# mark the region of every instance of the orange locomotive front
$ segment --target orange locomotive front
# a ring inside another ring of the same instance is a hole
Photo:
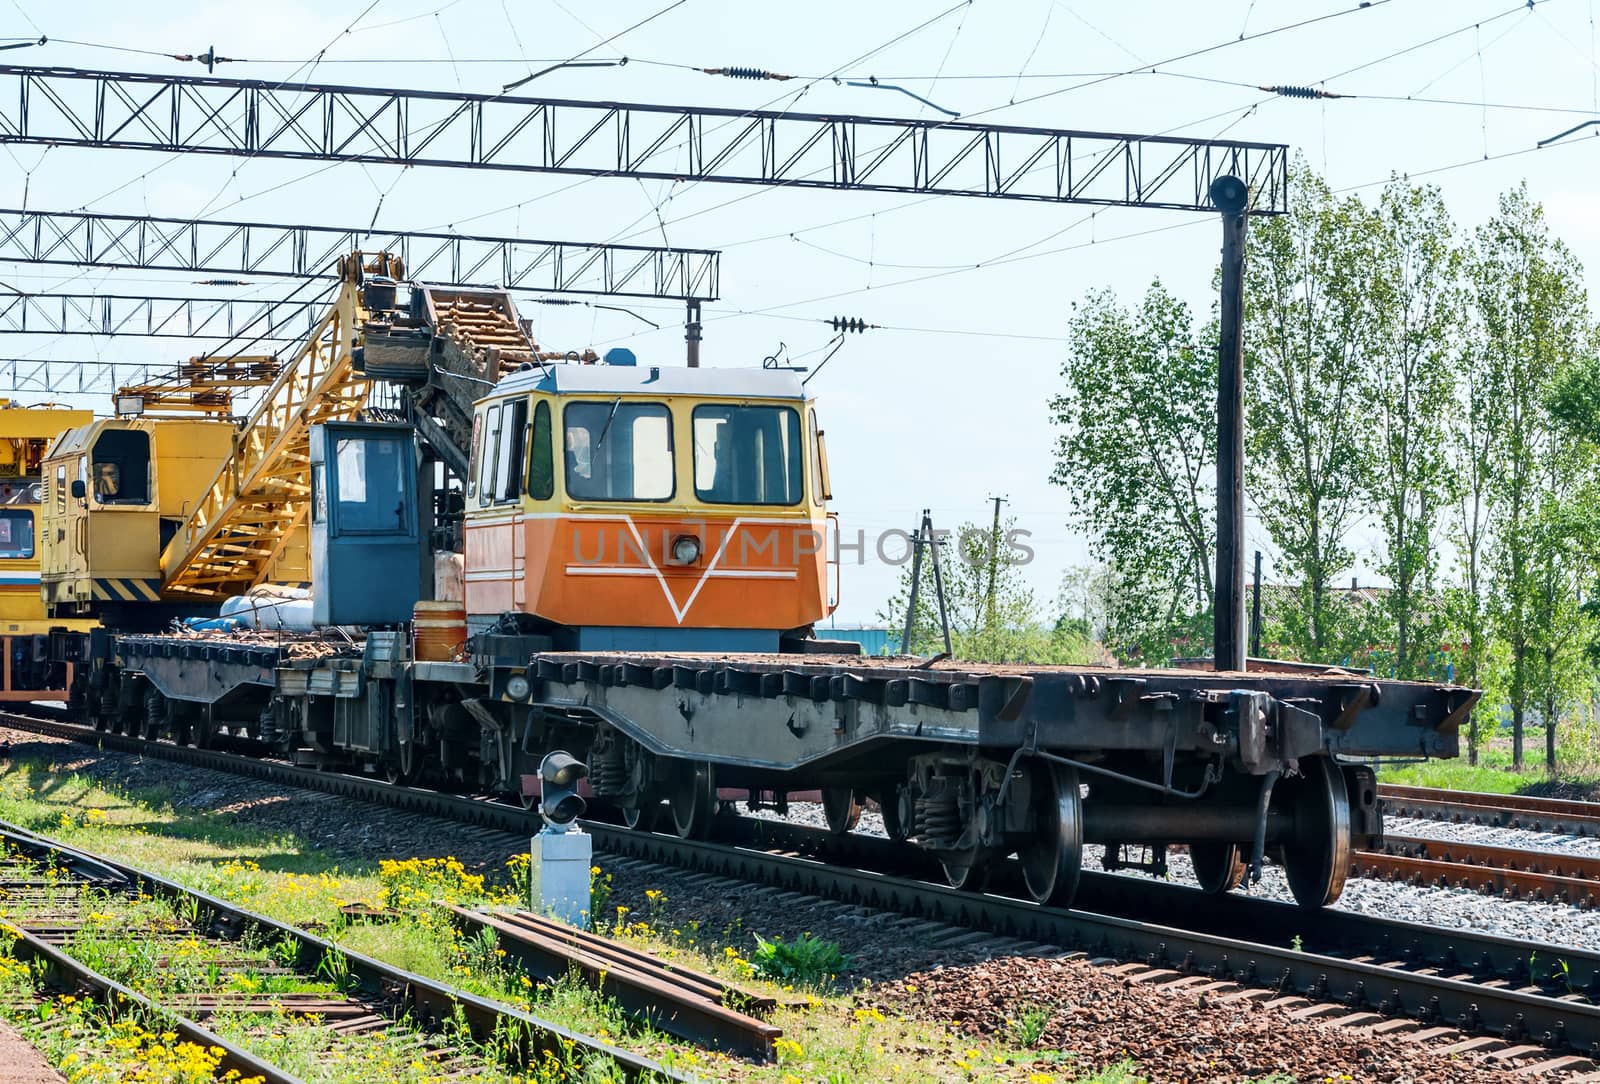
[[[783,635],[803,636],[838,603],[829,592],[827,459],[814,408],[795,373],[783,370],[645,368],[628,365],[559,364],[509,376],[476,406],[466,517],[465,592],[468,615],[477,625],[514,612],[570,650],[777,651]]]

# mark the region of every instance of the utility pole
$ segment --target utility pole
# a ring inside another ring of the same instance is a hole
[[[685,326],[686,332],[685,338],[687,346],[686,366],[692,368],[699,367],[700,353],[700,344],[702,339],[701,306],[699,299],[689,299],[687,303],[686,322]]]
[[[1262,585],[1262,553],[1257,549],[1254,554],[1254,569],[1250,647],[1250,656],[1256,658],[1261,658]]]
[[[986,631],[991,638],[995,635],[997,616],[997,586],[998,554],[1001,522],[1000,517],[1001,504],[1008,503],[1007,498],[996,496],[991,498],[994,504],[993,524],[991,533],[986,601]]]
[[[1248,221],[1249,190],[1244,180],[1228,174],[1215,179],[1210,186],[1211,199],[1221,213],[1223,229],[1220,296],[1220,330],[1218,380],[1217,546],[1214,617],[1214,668],[1217,672],[1245,670],[1244,605],[1244,465],[1243,278]]]

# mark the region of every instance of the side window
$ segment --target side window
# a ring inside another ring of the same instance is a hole
[[[0,558],[11,559],[24,559],[34,557],[34,518],[32,510],[11,508],[0,510]]]
[[[58,464],[54,481],[54,500],[57,513],[66,513],[66,495],[67,491],[66,478],[66,468],[64,464]]]
[[[816,503],[820,504],[832,499],[830,475],[826,449],[825,432],[820,426],[815,409],[810,411],[813,434],[813,448],[815,492],[814,499]]]
[[[483,429],[484,415],[480,413],[474,416],[472,442],[471,465],[480,469],[483,461]],[[467,488],[467,496],[474,499],[477,494],[477,470],[469,470],[470,476],[465,480]]]
[[[536,500],[547,500],[553,496],[554,480],[551,412],[549,402],[542,399],[536,403],[530,445],[526,487],[528,496]]]
[[[478,490],[480,506],[492,503],[496,492],[495,479],[495,472],[499,464],[499,452],[501,408],[498,404],[489,407],[484,416],[482,455],[480,461]]]
[[[496,469],[497,485],[496,496],[498,500],[507,501],[514,500],[520,496],[522,471],[518,469],[524,461],[526,441],[527,399],[520,399],[506,404],[503,410],[503,423],[499,446],[499,462]]]
[[[97,503],[139,505],[150,504],[150,436],[148,432],[137,430],[108,429],[99,436],[93,447],[90,491]]]

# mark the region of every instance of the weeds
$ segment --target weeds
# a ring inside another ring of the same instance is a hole
[[[1008,1020],[1007,1029],[1011,1042],[1021,1048],[1031,1048],[1037,1045],[1043,1037],[1054,1015],[1053,1010],[1042,1006],[1036,1006],[1024,1009],[1015,1019]]]
[[[835,943],[804,933],[792,942],[785,942],[780,938],[768,940],[756,933],[757,949],[752,958],[754,969],[760,974],[772,980],[787,984],[818,986],[830,983],[850,968],[850,960]]]

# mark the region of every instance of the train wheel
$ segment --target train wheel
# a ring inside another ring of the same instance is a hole
[[[710,764],[703,762],[678,762],[674,767],[669,788],[669,804],[675,829],[680,838],[703,839],[709,836],[717,807],[714,771]]]
[[[1017,851],[1025,884],[1031,898],[1037,903],[1063,907],[1070,906],[1080,880],[1083,848],[1080,788],[1076,768],[1036,758],[1030,765],[1030,809],[1033,834]]]
[[[821,792],[822,802],[828,828],[834,834],[843,834],[854,829],[859,821],[863,807],[862,802],[850,787],[824,787]]]
[[[1220,895],[1230,891],[1242,884],[1247,870],[1239,844],[1210,841],[1197,841],[1188,845],[1195,876],[1200,886],[1207,894]]]
[[[415,742],[407,742],[397,744],[398,751],[384,762],[385,779],[392,785],[408,785],[415,781],[417,774],[415,762]]]
[[[1283,847],[1282,864],[1292,893],[1301,907],[1318,908],[1334,902],[1341,893],[1348,872],[1350,857],[1350,830],[1348,796],[1344,774],[1330,756],[1315,756],[1301,760],[1301,777],[1279,781],[1277,787],[1290,804],[1295,824],[1294,838]]]
[[[643,804],[625,805],[621,807],[621,813],[624,824],[631,829],[646,831],[653,831],[661,811],[661,802],[651,801]]]
[[[960,860],[941,860],[941,865],[950,886],[958,890],[980,892],[987,886],[990,870],[989,856],[980,855]]]
[[[881,816],[885,834],[894,842],[904,842],[908,837],[907,825],[902,816],[897,789],[891,788],[885,792],[880,792],[875,797]]]

